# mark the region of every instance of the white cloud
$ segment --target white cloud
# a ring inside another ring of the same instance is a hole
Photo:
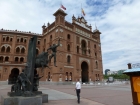
[[[103,4],[97,5],[98,0],[74,0],[76,1],[70,0],[7,0],[9,1],[4,0],[0,0],[0,28],[15,30],[15,29],[23,31],[29,31],[37,33],[42,33],[42,31],[41,27],[44,23],[47,24],[47,22],[53,23],[51,22],[53,22],[55,18],[53,14],[56,10],[60,8],[60,4],[62,3],[67,9],[65,12],[67,13],[66,20],[70,22],[71,22],[73,14],[77,17],[81,15],[81,3],[86,15],[85,19],[87,20],[88,24],[91,24],[93,29],[95,29],[95,23],[100,31],[102,32],[101,37],[102,50],[103,64],[103,70],[108,69],[115,70],[127,68],[127,63],[132,62],[132,63],[136,63],[140,61],[138,58],[140,58],[140,46],[139,42],[140,36],[140,21],[139,16],[140,18],[140,13],[138,10],[140,4],[140,0],[111,0],[109,3],[108,0],[101,0],[99,1]]]

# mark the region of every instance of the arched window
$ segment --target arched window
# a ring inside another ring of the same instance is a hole
[[[21,38],[20,42],[23,42],[23,38]]]
[[[17,42],[19,42],[19,39],[17,39]]]
[[[10,52],[10,47],[8,46],[6,50],[6,52]]]
[[[5,57],[1,56],[0,57],[0,62],[3,62],[3,58]]]
[[[67,63],[70,63],[70,56],[68,54],[67,59]]]
[[[90,55],[90,48],[88,51]]]
[[[20,48],[18,46],[16,49],[16,53],[19,53],[20,52]]]
[[[94,48],[96,49],[96,44],[94,44]]]
[[[18,62],[19,58],[17,57],[15,57],[15,62]]]
[[[5,37],[3,37],[3,41],[5,41]]]
[[[97,53],[95,53],[95,58],[97,58]]]
[[[6,41],[9,41],[9,37],[6,37]]]
[[[21,50],[21,53],[25,53],[25,49],[23,47]]]
[[[70,39],[70,35],[68,33],[67,38],[69,41]]]
[[[26,43],[26,39],[24,39],[24,43]]]
[[[40,41],[38,41],[38,45],[40,45]]]
[[[24,58],[22,56],[20,59],[20,62],[24,62]]]
[[[79,46],[77,46],[77,53],[79,53]]]
[[[10,41],[12,41],[12,38],[10,38]]]
[[[50,42],[52,39],[52,35],[50,35]]]
[[[9,61],[9,57],[5,57],[5,61]]]
[[[81,43],[82,45],[82,54],[86,54],[86,43],[83,39]]]
[[[96,60],[96,70],[98,67],[98,62]]]
[[[68,43],[67,47],[67,51],[70,51],[70,45]]]
[[[5,47],[4,45],[1,49],[1,52],[5,52]]]

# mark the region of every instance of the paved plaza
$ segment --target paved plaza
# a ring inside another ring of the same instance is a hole
[[[123,83],[119,83],[115,84],[116,83],[111,83],[109,84],[103,85],[97,84],[99,85],[82,85],[81,96],[81,100],[80,105],[133,105],[132,102],[132,98],[130,85],[128,84]],[[42,92],[48,94],[49,96],[49,102],[47,103],[42,104],[44,105],[78,105],[77,100],[76,94],[75,91],[75,85],[65,85],[47,84],[41,84],[39,88]],[[0,84],[0,96],[8,94],[6,93],[10,91],[10,85],[2,84]],[[1,98],[0,101],[1,103]]]

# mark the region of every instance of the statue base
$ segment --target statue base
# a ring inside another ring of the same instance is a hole
[[[17,96],[30,97],[38,95],[41,95],[43,93],[40,91],[32,91],[34,92],[28,91],[24,91],[26,92],[20,91],[16,91],[18,92],[8,92],[7,95],[11,97]]]
[[[48,94],[40,94],[42,95],[38,95],[31,97],[16,96],[15,97],[5,96],[1,96],[1,105],[42,105],[42,103],[48,103]]]

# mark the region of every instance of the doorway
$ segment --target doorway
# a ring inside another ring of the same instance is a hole
[[[82,78],[82,83],[85,83],[89,81],[88,78],[89,80],[88,75],[88,64],[86,62],[82,62],[81,66],[82,72],[81,73],[82,77],[81,80]]]
[[[10,73],[8,80],[8,84],[12,84],[16,83],[17,78],[19,74],[19,69],[15,68],[14,67],[11,71],[11,75]]]

